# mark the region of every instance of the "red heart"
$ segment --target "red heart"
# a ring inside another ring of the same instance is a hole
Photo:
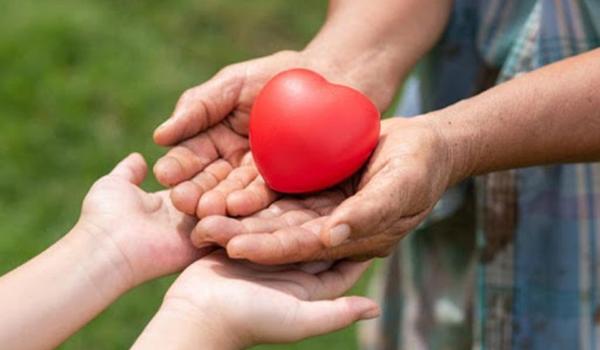
[[[293,69],[281,73],[272,78],[264,87],[255,100],[251,113],[249,129],[250,133],[250,146],[258,169],[268,185],[274,190],[289,193],[297,193],[317,191],[339,183],[356,172],[367,159],[377,144],[380,127],[380,116],[376,107],[365,95],[349,87],[330,83],[317,73],[304,69]]]

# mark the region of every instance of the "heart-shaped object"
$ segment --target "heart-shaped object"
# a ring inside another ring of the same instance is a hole
[[[355,89],[331,83],[315,72],[304,69],[292,69],[278,74],[267,83],[256,98],[251,113],[249,129],[250,135],[250,146],[258,169],[270,188],[280,192],[297,193],[318,191],[334,185],[349,177],[359,169],[377,145],[380,128],[380,115],[375,105],[364,95]]]

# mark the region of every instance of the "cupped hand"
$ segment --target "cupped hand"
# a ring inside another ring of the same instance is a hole
[[[154,138],[159,145],[174,146],[165,156],[158,160],[154,168],[155,175],[160,183],[166,186],[173,186],[172,199],[175,206],[185,213],[202,217],[212,214],[246,215],[263,208],[276,198],[276,194],[268,188],[254,166],[249,150],[248,133],[249,114],[255,97],[266,82],[276,74],[284,70],[296,67],[311,67],[311,63],[301,52],[285,51],[266,57],[232,65],[223,69],[207,82],[186,91],[181,97],[171,117],[155,131]]]
[[[210,216],[200,220],[191,236],[196,247],[216,244],[226,247],[230,257],[250,260],[262,264],[276,264],[316,260],[332,260],[348,257],[361,259],[388,255],[400,239],[423,220],[449,185],[453,182],[451,156],[445,141],[427,117],[418,117],[413,119],[396,118],[382,122],[382,130],[378,146],[364,170],[345,183],[335,189],[302,197],[285,197],[275,202],[268,208],[246,218],[233,218],[222,216]]]
[[[369,264],[365,263],[341,262],[315,274],[290,266],[265,267],[242,261],[229,260],[223,251],[219,250],[194,263],[181,274],[166,294],[160,313],[167,311],[183,315],[183,319],[194,321],[199,332],[210,328],[211,337],[219,338],[223,348],[244,348],[261,343],[279,343],[296,341],[307,337],[328,333],[345,327],[358,320],[376,317],[379,313],[378,305],[365,297],[341,297],[359,278]]]
[[[283,51],[269,56],[236,64],[226,67],[205,83],[186,91],[179,100],[171,117],[155,131],[154,137],[156,144],[173,147],[155,164],[154,171],[159,183],[173,188],[171,197],[176,208],[186,213],[200,218],[213,215],[245,216],[265,208],[279,196],[269,189],[255,167],[249,150],[248,133],[249,116],[254,99],[265,84],[276,74],[291,68],[308,68],[320,73],[330,81],[354,87],[373,98],[380,111],[386,108],[393,94],[393,89],[383,89],[361,74],[346,71],[311,52]],[[369,92],[377,89],[377,94]]]
[[[125,271],[120,272],[129,288],[150,279],[181,270],[208,251],[196,249],[190,242],[190,233],[196,223],[195,218],[182,213],[172,206],[168,191],[149,193],[142,190],[139,186],[146,176],[147,167],[142,155],[132,154],[120,162],[111,173],[98,180],[92,187],[84,199],[81,215],[77,225],[81,233],[92,235],[103,243],[97,246],[114,248],[107,256],[116,257],[115,266],[126,266]]]

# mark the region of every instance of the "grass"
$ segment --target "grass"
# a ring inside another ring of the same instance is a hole
[[[128,1],[106,0],[5,0],[0,6],[0,201],[0,273],[6,272],[38,253],[68,231],[78,215],[80,202],[92,182],[107,171],[123,156],[134,150],[142,152],[153,163],[164,151],[153,144],[150,136],[154,127],[167,117],[181,91],[207,79],[222,66],[283,49],[299,49],[316,32],[325,14],[325,1],[315,0],[298,2],[274,0],[249,1],[191,0],[134,0]],[[128,347],[152,315],[173,277],[168,277],[147,284],[129,293],[63,345],[61,349],[119,349]],[[353,328],[294,345],[264,347],[268,349],[349,349],[356,348]],[[150,178],[143,187],[157,190],[156,182]]]

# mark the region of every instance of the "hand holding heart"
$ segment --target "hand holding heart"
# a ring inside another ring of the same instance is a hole
[[[347,257],[364,258],[389,255],[398,240],[422,221],[452,181],[448,169],[452,169],[450,157],[444,140],[425,116],[411,119],[396,118],[382,122],[382,130],[379,143],[363,172],[355,175],[344,183],[322,192],[308,195],[282,198],[263,210],[245,218],[235,218],[224,216],[209,216],[200,220],[192,234],[193,243],[197,246],[216,244],[226,247],[230,257],[247,259],[262,264],[277,264],[315,260],[332,260]]]
[[[274,75],[291,68],[304,67],[316,70],[331,81],[357,87],[363,85],[380,89],[380,84],[365,81],[355,82],[336,66],[326,64],[324,60],[306,52],[283,51],[270,56],[232,65],[223,69],[210,80],[185,92],[178,102],[172,116],[154,132],[155,143],[166,146],[174,146],[155,164],[154,173],[161,184],[172,187],[171,196],[174,206],[185,213],[202,217],[213,214],[238,216],[251,214],[267,206],[277,198],[277,194],[267,186],[254,165],[249,147],[248,134],[250,111],[258,93]],[[384,109],[392,98],[392,89],[386,94],[378,92],[378,109]],[[361,89],[364,93],[369,94],[366,87]]]

